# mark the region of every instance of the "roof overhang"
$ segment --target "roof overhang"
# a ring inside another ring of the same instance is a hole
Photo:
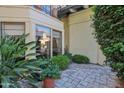
[[[76,12],[84,9],[87,8],[86,6],[82,5],[68,5],[65,7],[63,7],[58,10],[58,17],[61,18],[68,16],[68,15]]]

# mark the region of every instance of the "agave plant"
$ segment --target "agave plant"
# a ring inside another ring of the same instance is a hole
[[[23,35],[21,36],[16,37],[12,36],[6,36],[0,39],[0,81],[1,87],[7,88],[8,87],[20,87],[19,83],[18,82],[19,80],[24,79],[29,80],[30,83],[32,83],[36,80],[35,79],[32,75],[32,73],[37,72],[35,71],[40,71],[39,65],[40,67],[40,62],[36,60],[29,60],[24,58],[28,58],[34,55],[34,53],[30,53],[26,54],[24,53],[28,51],[30,52],[32,49],[36,48],[34,43],[35,43],[34,41],[32,42],[25,43],[25,39],[27,35]]]

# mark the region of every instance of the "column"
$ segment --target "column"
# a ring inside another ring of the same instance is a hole
[[[64,54],[64,29],[62,32],[62,54]]]
[[[51,42],[50,40],[51,44],[51,52],[50,50],[51,54],[50,56],[52,57],[53,55],[53,33],[52,35],[53,31],[51,28]]]
[[[26,39],[26,42],[36,41],[36,28],[35,23],[28,21],[30,22],[26,22],[25,26],[26,24],[25,31],[26,29],[25,33],[28,34],[29,34]],[[32,49],[34,50],[27,51],[26,54],[32,53],[36,53],[36,49]],[[25,59],[36,59],[36,55],[34,56],[35,55],[31,56],[30,56]],[[33,45],[31,46],[34,46],[36,45],[36,43]]]

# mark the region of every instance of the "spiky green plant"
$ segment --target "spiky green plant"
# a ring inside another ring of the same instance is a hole
[[[10,87],[20,87],[19,83],[18,82],[19,80],[24,79],[29,80],[29,81],[32,85],[35,80],[32,75],[32,73],[37,72],[35,71],[40,71],[39,64],[40,66],[40,62],[35,60],[29,60],[27,59],[26,61],[25,57],[29,58],[27,57],[34,55],[34,53],[30,53],[26,54],[24,53],[28,51],[30,52],[30,51],[35,48],[35,44],[34,44],[35,42],[34,41],[32,42],[25,43],[25,39],[27,35],[24,35],[16,37],[12,36],[6,36],[0,39],[0,81],[1,87],[7,88]]]

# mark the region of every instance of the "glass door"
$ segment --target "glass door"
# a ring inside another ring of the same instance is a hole
[[[54,31],[53,29],[53,47],[52,45],[53,49],[53,56],[55,56],[61,54],[62,54],[62,33],[58,31]]]
[[[37,47],[36,51],[37,55],[37,57],[45,58],[49,58],[50,56],[51,47],[50,49],[51,42],[50,37],[51,39],[51,29],[47,27],[41,26],[37,26],[36,29],[36,38],[37,44],[36,42]]]

